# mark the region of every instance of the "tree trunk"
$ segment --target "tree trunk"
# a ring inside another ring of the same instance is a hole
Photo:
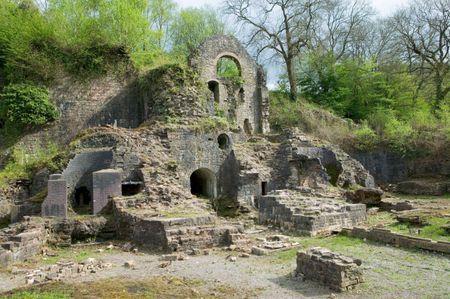
[[[292,101],[296,101],[297,99],[297,90],[296,75],[292,59],[286,59],[287,72],[288,76],[289,83],[290,89],[290,97]]]

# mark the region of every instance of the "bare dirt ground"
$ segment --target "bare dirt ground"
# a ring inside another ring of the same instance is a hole
[[[334,294],[328,289],[313,282],[303,281],[293,275],[295,268],[295,256],[297,249],[272,254],[268,256],[251,256],[247,258],[238,257],[239,253],[216,249],[209,255],[191,256],[186,260],[173,262],[165,268],[161,268],[160,254],[140,253],[135,254],[116,250],[109,252],[97,253],[97,248],[66,249],[57,253],[66,260],[75,259],[81,255],[85,257],[92,256],[115,265],[110,269],[103,270],[96,273],[68,280],[72,284],[80,284],[112,278],[119,278],[123,281],[137,281],[151,277],[166,276],[199,280],[209,287],[226,286],[236,291],[230,293],[229,298],[330,298],[400,298],[450,298],[450,257],[421,251],[413,251],[367,243],[361,240],[338,236],[326,238],[295,238],[301,245],[301,249],[317,246],[321,246],[354,257],[362,259],[365,282],[355,290],[342,294]],[[25,285],[24,274],[13,275],[8,271],[1,271],[0,276],[0,292],[9,291]],[[34,268],[49,261],[37,260],[31,263],[16,266]],[[136,265],[135,269],[124,268],[123,264],[132,259]],[[230,255],[238,256],[234,263],[226,258]],[[211,292],[207,297],[215,297],[215,293]]]

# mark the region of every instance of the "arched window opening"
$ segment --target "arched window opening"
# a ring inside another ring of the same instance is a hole
[[[237,78],[241,77],[241,69],[239,63],[235,58],[227,56],[226,56],[219,58],[217,65],[217,77],[220,78]]]

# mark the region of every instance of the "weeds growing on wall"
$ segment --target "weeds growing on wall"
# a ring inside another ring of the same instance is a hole
[[[45,148],[36,149],[33,153],[27,153],[25,150],[17,148],[13,149],[10,158],[5,167],[5,168],[0,171],[0,188],[4,188],[8,186],[8,182],[12,180],[23,179],[31,179],[33,174],[37,171],[44,168],[48,168],[50,172],[57,172],[62,170],[67,163],[68,157],[63,151],[62,153],[56,144],[50,144]]]

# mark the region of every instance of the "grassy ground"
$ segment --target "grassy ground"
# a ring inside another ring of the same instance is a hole
[[[443,255],[416,250],[407,250],[386,246],[340,235],[324,238],[296,238],[304,250],[311,247],[324,247],[336,252],[363,260],[362,265],[365,281],[358,289],[369,298],[450,298],[450,287],[448,283],[450,279],[450,259]],[[277,253],[271,255],[270,262],[282,265],[294,261],[299,248]],[[349,294],[347,298],[357,297],[362,294]]]
[[[395,197],[406,200],[410,200],[414,201],[415,200],[422,201],[437,200],[442,199],[446,199],[450,200],[450,193],[448,193],[444,195],[439,196],[429,195],[408,195],[397,193],[395,193]]]
[[[449,219],[447,218],[431,217],[428,221],[429,224],[421,227],[406,223],[398,223],[400,222],[393,223],[387,226],[387,228],[394,232],[402,234],[411,235],[424,238],[435,240],[447,241],[450,242],[450,237],[442,227],[444,225],[448,223]]]
[[[29,290],[15,291],[6,295],[0,296],[0,298],[21,299],[55,299],[78,298],[103,298],[107,299],[112,298],[122,299],[143,298],[248,298],[251,294],[242,291],[227,285],[218,283],[213,285],[206,285],[202,280],[188,279],[170,276],[160,276],[146,279],[136,280],[132,280],[124,278],[104,279],[96,281],[79,284],[53,283]]]
[[[428,220],[428,225],[423,226],[419,226],[407,223],[401,223],[396,220],[394,214],[387,212],[380,212],[368,216],[368,224],[371,226],[382,226],[394,232],[402,234],[431,239],[433,240],[448,241],[450,242],[450,235],[446,233],[442,226],[450,221],[450,217],[430,217]]]

